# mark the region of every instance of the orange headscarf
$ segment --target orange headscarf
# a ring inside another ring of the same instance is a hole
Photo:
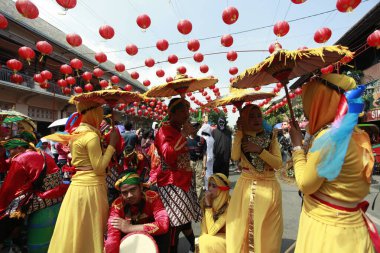
[[[338,107],[341,96],[338,92],[330,88],[323,84],[319,81],[312,81],[303,86],[302,91],[302,100],[304,112],[306,116],[309,120],[309,132],[312,136],[314,134],[324,126],[334,121]]]
[[[326,81],[344,91],[350,90],[356,87],[356,83],[354,79],[350,77],[345,75],[338,74],[332,73],[334,74],[327,74],[320,77],[323,81],[319,80],[312,80],[303,86],[302,99],[303,106],[305,115],[309,118],[309,132],[312,136],[314,134],[324,126],[329,123],[333,122],[336,116],[339,105],[340,100],[343,95],[340,94],[335,90],[322,83]]]

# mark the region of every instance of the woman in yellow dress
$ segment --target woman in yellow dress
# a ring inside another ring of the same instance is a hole
[[[275,135],[269,130],[265,130],[260,108],[256,105],[247,105],[242,109],[240,118],[238,120],[237,125],[238,129],[234,137],[231,159],[235,161],[240,161],[239,165],[242,169],[242,174],[238,180],[231,198],[227,215],[226,233],[227,253],[253,252],[258,253],[275,253],[280,252],[283,231],[282,200],[281,188],[276,178],[274,169],[280,168],[282,164],[282,159],[279,144]]]
[[[103,117],[103,111],[100,105],[92,102],[81,102],[77,104],[77,110],[82,116],[81,122],[79,126],[71,135],[70,148],[72,156],[72,165],[76,167],[77,172],[72,178],[71,183],[63,201],[58,217],[49,249],[48,253],[99,253],[103,252],[103,247],[104,233],[106,229],[108,214],[107,190],[105,178],[106,176],[106,169],[114,152],[118,137],[115,130],[111,134],[110,143],[104,153],[101,148],[99,127]]]
[[[341,131],[346,131],[349,126],[347,121],[353,112],[351,108],[355,104],[348,103],[348,114],[342,118],[345,101],[344,91],[352,89],[356,86],[354,78],[336,74],[329,74],[313,80],[303,86],[302,99],[305,116],[310,120],[308,130],[312,137],[308,152],[302,148],[302,136],[298,128],[292,124],[290,133],[293,145],[293,160],[297,185],[304,195],[295,252],[300,253],[328,253],[332,252],[337,253],[343,252],[370,253],[374,251],[366,224],[367,219],[359,204],[369,192],[371,174],[374,162],[369,138],[365,132],[353,126],[357,123],[357,117],[362,108],[356,112],[350,131],[346,134]],[[340,141],[332,141],[342,134]],[[335,119],[337,114],[341,121]]]
[[[229,192],[230,188],[230,182],[224,174],[220,173],[216,173],[209,178],[208,185],[208,190],[205,194],[205,196],[201,204],[202,206],[203,217],[201,225],[201,235],[199,238],[199,245],[200,253],[219,253],[226,252],[226,241],[225,230],[227,210],[230,198]]]

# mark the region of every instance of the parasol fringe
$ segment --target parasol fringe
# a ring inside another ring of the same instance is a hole
[[[102,90],[85,93],[83,93],[79,95],[72,96],[69,100],[69,103],[74,104],[78,103],[79,100],[84,101],[88,100],[92,100],[95,97],[106,97],[114,95],[119,95],[121,96],[125,94],[128,94],[132,96],[136,96],[136,99],[142,97],[141,95],[135,92],[131,92],[118,90],[107,89],[109,90]]]
[[[281,60],[283,56],[285,58],[284,65],[286,65],[286,61],[290,59],[294,61],[299,58],[309,58],[312,56],[319,56],[324,62],[325,51],[331,52],[335,52],[343,56],[341,57],[347,56],[353,58],[354,54],[347,47],[338,45],[340,46],[328,46],[319,48],[307,49],[301,51],[299,50],[287,51],[289,50],[281,50],[276,52],[272,54],[262,62],[246,70],[241,74],[236,77],[234,81],[234,84],[242,80],[244,77],[253,75],[261,71],[265,67],[269,67],[277,57]]]

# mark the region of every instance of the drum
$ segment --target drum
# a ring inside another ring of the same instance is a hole
[[[28,252],[33,253],[38,253],[47,252],[49,245],[54,229],[55,225],[58,215],[61,203],[60,203],[47,207],[32,213],[29,217],[28,222],[28,229],[27,236]]]
[[[142,253],[140,252],[149,253],[159,253],[158,247],[153,237],[146,233],[142,232],[135,232],[127,235],[121,240],[120,249],[120,253]]]

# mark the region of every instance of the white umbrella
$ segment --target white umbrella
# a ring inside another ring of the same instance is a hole
[[[60,126],[61,126],[65,125],[68,119],[69,118],[61,118],[63,119],[59,119],[50,124],[48,127],[49,128]]]

